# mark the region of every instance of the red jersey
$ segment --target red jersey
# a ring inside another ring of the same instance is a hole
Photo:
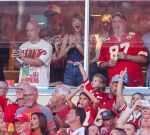
[[[116,98],[109,99],[108,97],[108,93],[103,93],[103,97],[99,105],[98,112],[94,122],[94,124],[98,126],[98,127],[102,126],[102,121],[103,123],[102,118],[102,112],[108,109],[108,110],[112,110],[115,104]]]
[[[102,92],[99,90],[93,90],[92,86],[91,85],[91,84],[87,78],[86,80],[81,83],[86,85],[85,86],[86,90],[90,92],[91,94],[97,98],[97,100],[101,100],[102,98]]]
[[[7,98],[3,97],[0,96],[0,105],[2,108],[4,112],[5,116],[5,122],[12,123],[14,123],[14,118],[15,120],[14,116],[15,118],[15,114],[17,110],[17,109],[21,108],[20,107],[17,102],[18,101],[14,102]]]
[[[67,116],[67,114],[68,114],[70,110],[69,106],[66,106],[60,110],[57,112],[56,112],[59,117],[64,120],[66,120]],[[49,103],[48,105],[45,106],[49,108]]]
[[[127,55],[142,56],[146,57],[146,59],[148,55],[146,47],[140,37],[136,34],[132,32],[128,32],[124,33],[120,40],[120,42],[113,34],[107,41],[102,44],[101,50],[98,62],[99,65],[110,60],[111,59],[117,59],[117,56],[118,52],[123,52],[127,54]],[[127,67],[128,74],[129,76],[129,80],[130,80],[129,84],[131,87],[135,86],[139,86],[144,85],[144,82],[142,72],[142,65],[128,60],[118,60],[117,63],[118,64],[114,67],[110,67],[108,68],[108,72],[110,80],[111,80],[114,75],[118,74]]]

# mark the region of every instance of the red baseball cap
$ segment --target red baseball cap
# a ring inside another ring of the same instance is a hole
[[[30,120],[28,116],[20,114],[19,114],[15,117],[15,121],[17,121],[17,120],[21,122],[30,122]]]

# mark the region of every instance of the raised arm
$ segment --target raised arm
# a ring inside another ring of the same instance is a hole
[[[121,71],[120,73],[119,80],[117,87],[116,100],[116,104],[119,110],[125,103],[125,100],[123,96],[123,90],[124,84],[123,86],[124,81],[124,77],[126,73],[126,68],[125,71]]]
[[[75,66],[79,66],[80,71],[82,75],[84,81],[88,79],[86,78],[88,78],[86,73],[81,63],[79,62],[75,62],[74,64]]]
[[[69,107],[72,108],[73,106],[73,102],[71,101],[74,95],[82,89],[83,89],[83,84],[81,84],[76,90],[71,93],[66,97],[66,101]]]
[[[117,128],[123,128],[123,127],[126,123],[129,118],[134,111],[134,110],[138,108],[139,110],[141,108],[142,104],[140,100],[136,101],[136,102],[132,108],[130,109],[125,113],[123,113],[125,114],[121,116],[117,121]]]
[[[98,107],[99,103],[100,102],[96,99],[97,98],[90,93],[90,92],[85,89],[85,88],[84,86],[83,92],[88,95],[88,96],[93,103],[93,107],[95,111]]]

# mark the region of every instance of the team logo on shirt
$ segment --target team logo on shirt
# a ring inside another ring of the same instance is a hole
[[[127,40],[131,40],[132,38],[131,34],[130,36],[129,34],[126,38]]]
[[[132,36],[136,34],[133,32],[129,32],[129,36],[130,35]]]

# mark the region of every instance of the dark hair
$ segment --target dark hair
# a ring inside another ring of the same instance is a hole
[[[32,112],[31,118],[34,114],[35,115],[38,117],[40,125],[39,126],[41,130],[41,133],[44,135],[48,135],[47,128],[47,121],[46,116],[42,113],[38,112],[34,112],[33,114]],[[34,129],[31,130],[34,132]]]
[[[129,124],[133,126],[134,127],[134,131],[137,132],[137,126],[134,124],[136,123],[128,122],[125,124]]]
[[[86,117],[86,113],[84,109],[80,107],[73,107],[72,109],[76,110],[75,111],[76,116],[79,116],[80,118],[80,122],[82,125]]]
[[[145,100],[145,98],[143,94],[139,92],[135,93],[132,95],[132,97],[133,99],[133,96],[138,95],[140,95],[141,99],[144,100]]]
[[[102,74],[96,73],[93,78],[95,77],[99,78],[99,80],[102,84],[104,86],[102,86],[98,89],[103,91],[101,92],[104,92],[106,88],[106,79]]]
[[[112,15],[112,19],[117,16],[126,21],[126,19],[125,15],[121,12],[117,12]]]
[[[90,100],[89,96],[87,94],[83,92],[81,92],[79,96],[82,95],[83,95],[89,99]]]
[[[126,135],[126,131],[125,133],[124,129],[118,128],[113,129],[118,131],[118,135]]]
[[[88,135],[89,133],[89,129],[91,126],[95,126],[99,129],[95,124],[89,124],[85,129],[85,134],[83,135]]]

